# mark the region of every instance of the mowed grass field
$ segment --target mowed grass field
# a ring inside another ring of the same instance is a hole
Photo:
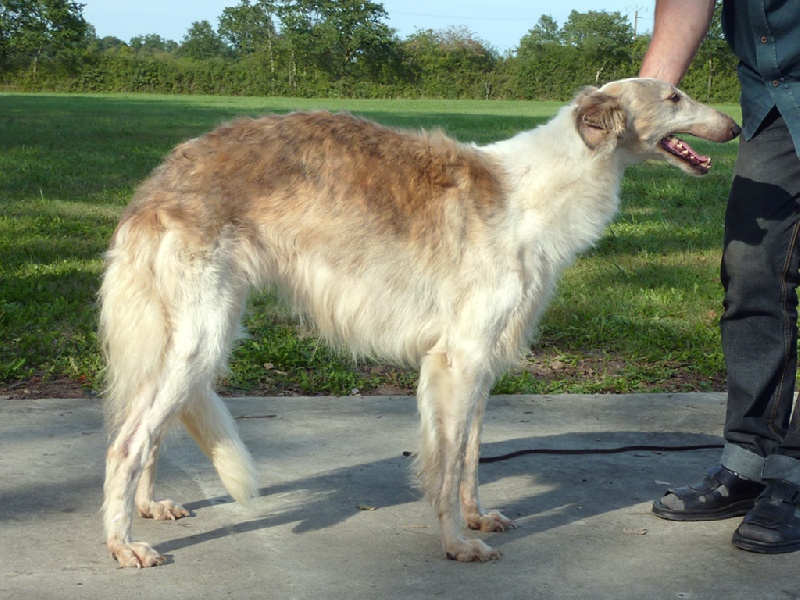
[[[488,143],[541,123],[558,110],[560,103],[453,101],[351,101],[127,95],[48,95],[0,94],[0,397],[51,394],[97,393],[102,385],[102,362],[96,335],[96,295],[102,271],[102,256],[121,212],[138,185],[174,145],[238,116],[317,108],[349,111],[399,128],[439,127],[463,142]],[[718,323],[722,297],[719,274],[724,208],[737,144],[718,145],[688,138],[697,151],[713,156],[714,166],[707,178],[693,178],[661,163],[648,163],[629,170],[623,188],[621,213],[601,243],[566,272],[523,367],[499,381],[494,393],[619,392],[724,389],[724,364],[719,346]],[[413,394],[416,373],[366,361],[355,362],[347,355],[325,347],[267,292],[252,298],[245,324],[251,336],[235,348],[230,375],[219,383],[224,392],[255,394]],[[741,120],[737,106],[722,106],[722,110]]]

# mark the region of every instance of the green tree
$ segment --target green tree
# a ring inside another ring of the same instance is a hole
[[[239,5],[225,8],[219,18],[218,32],[220,37],[231,49],[238,56],[251,54],[265,47],[271,51],[277,34],[275,21],[277,17],[276,4],[273,0],[258,0],[252,4],[249,0],[241,0]]]
[[[289,0],[281,4],[282,33],[299,42],[317,63],[337,78],[352,73],[357,65],[368,61],[394,43],[395,31],[384,22],[388,16],[383,5],[366,0]]]
[[[616,74],[624,67],[626,71],[631,62],[631,46],[634,35],[632,27],[626,16],[619,12],[593,11],[583,13],[573,10],[562,28],[563,41],[581,50],[587,62],[586,66],[594,71],[594,82],[599,83],[601,79],[614,79]]]
[[[551,15],[542,15],[536,25],[521,39],[520,49],[526,44],[562,44],[562,32],[556,20]]]
[[[136,36],[130,40],[129,46],[136,54],[143,55],[150,55],[173,52],[179,48],[178,43],[172,40],[167,40],[156,34],[149,34]]]
[[[87,43],[87,31],[88,25],[83,16],[83,4],[70,0],[1,0],[0,5],[0,58],[4,63],[11,55],[27,62],[34,78],[40,61],[43,56],[77,48]]]
[[[277,8],[281,24],[280,35],[285,44],[285,50],[295,84],[300,76],[347,86],[362,77],[372,78],[381,72],[381,65],[391,61],[396,51],[397,41],[395,31],[384,22],[388,16],[382,4],[364,0],[282,0]]]
[[[193,22],[183,39],[180,48],[180,54],[196,60],[203,60],[222,56],[225,49],[224,43],[207,20]]]
[[[521,40],[515,57],[511,60],[510,77],[515,96],[532,99],[566,99],[573,91],[575,86],[574,82],[578,69],[576,63],[580,61],[580,51],[574,46],[565,44],[563,33],[557,22],[550,15],[543,15],[536,24]]]
[[[715,8],[715,14],[708,32],[695,57],[681,85],[690,94],[704,101],[722,101],[726,99],[734,99],[738,96],[737,60],[731,51],[724,37],[721,22],[722,4],[717,4]]]
[[[461,97],[490,97],[493,91],[494,73],[499,57],[496,51],[467,29],[460,26],[441,30],[421,30],[410,36],[404,44],[404,50],[415,74],[415,83],[425,95],[454,98]]]
[[[99,40],[101,50],[107,50],[117,48],[126,47],[127,45],[124,41],[114,36],[105,36]]]
[[[256,71],[266,71],[269,83],[264,87],[266,91],[274,92],[276,88],[276,74],[278,67],[276,46],[279,40],[276,25],[277,18],[276,3],[272,0],[257,0],[253,3],[248,0],[242,0],[238,6],[225,8],[219,19],[218,33],[235,59],[241,62],[238,68],[249,69],[252,64]]]

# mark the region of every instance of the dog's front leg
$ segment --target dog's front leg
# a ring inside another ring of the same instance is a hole
[[[463,472],[460,487],[460,503],[462,515],[469,528],[486,532],[501,532],[511,528],[517,528],[513,520],[506,517],[500,512],[485,513],[482,509],[479,498],[479,481],[478,474],[481,440],[482,426],[486,403],[488,399],[489,385],[485,392],[478,401],[469,434],[464,459]]]
[[[479,540],[466,540],[461,534],[460,489],[467,442],[476,410],[486,395],[491,378],[472,363],[455,354],[431,353],[423,359],[418,390],[418,405],[421,418],[421,447],[417,457],[416,466],[426,497],[432,503],[438,517],[444,553],[447,557],[464,562],[485,561],[499,557],[500,553]]]

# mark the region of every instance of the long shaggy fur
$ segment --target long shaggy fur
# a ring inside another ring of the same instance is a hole
[[[721,142],[735,136],[735,125],[728,118],[681,95],[677,110],[672,87],[652,80],[631,80],[583,91],[547,125],[484,148],[457,143],[439,132],[402,132],[344,114],[304,113],[237,121],[177,147],[138,190],[113,236],[101,292],[101,332],[108,366],[107,423],[113,440],[108,450],[104,513],[109,549],[123,566],[151,566],[164,560],[150,545],[131,541],[131,511],[162,520],[186,516],[180,504],[154,498],[155,469],[162,436],[171,423],[182,422],[214,464],[231,496],[243,502],[256,493],[256,473],[228,412],[213,390],[215,378],[225,369],[247,295],[253,287],[275,285],[330,343],[350,349],[354,354],[421,367],[418,397],[422,436],[415,466],[424,490],[439,518],[445,555],[463,561],[491,559],[498,554],[481,541],[463,539],[461,521],[475,529],[498,531],[514,525],[505,516],[480,509],[477,472],[482,416],[495,377],[518,360],[562,270],[581,251],[596,241],[617,210],[619,185],[625,166],[649,158],[668,160],[688,171],[698,171],[698,160],[678,159],[657,146],[673,130],[690,131]]]

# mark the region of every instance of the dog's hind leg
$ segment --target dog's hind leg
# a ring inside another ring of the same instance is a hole
[[[107,350],[110,381],[109,405],[116,435],[108,451],[105,487],[104,520],[109,550],[123,566],[143,567],[161,564],[165,559],[148,544],[132,541],[131,530],[132,513],[135,505],[144,513],[171,510],[168,505],[155,503],[153,489],[159,443],[168,426],[191,409],[193,403],[204,406],[215,377],[225,365],[230,347],[238,328],[246,287],[238,278],[235,270],[225,263],[225,247],[219,246],[214,254],[192,254],[167,250],[153,259],[151,270],[127,268],[124,261],[134,252],[124,247],[113,255],[103,286],[102,332]],[[229,423],[233,421],[223,406],[221,410]],[[218,410],[211,418],[219,418]]]
[[[138,483],[149,462],[154,467],[157,454],[154,450],[155,441],[160,439],[175,415],[176,403],[174,399],[175,389],[169,385],[159,388],[149,384],[136,398],[107,454],[105,486],[104,519],[108,548],[121,566],[144,567],[162,564],[165,559],[148,544],[132,541],[131,529],[132,525],[131,518]],[[155,473],[151,470],[148,478]]]
[[[466,540],[461,534],[461,512],[459,508],[459,494],[468,437],[477,408],[486,396],[492,379],[491,375],[480,368],[480,361],[468,361],[457,355],[441,353],[430,353],[423,359],[418,390],[418,404],[421,420],[421,445],[416,461],[416,469],[426,496],[433,506],[438,518],[444,553],[447,557],[464,562],[473,561],[484,561],[499,557],[499,553],[480,540]]]
[[[488,395],[484,395],[480,400],[476,408],[469,434],[465,454],[463,472],[460,488],[460,505],[463,518],[469,528],[486,532],[497,532],[516,527],[513,521],[498,512],[485,513],[482,509],[479,498],[478,472],[483,418]]]
[[[185,508],[169,499],[157,501],[154,494],[158,460],[161,443],[161,438],[154,441],[153,445],[139,481],[135,497],[135,506],[140,516],[157,520],[175,520],[182,517],[189,516],[189,512]]]
[[[166,519],[168,509],[174,517],[182,516],[183,509],[173,503],[158,503],[153,498],[153,484],[159,441],[175,418],[180,417],[212,458],[229,490],[237,500],[244,500],[255,491],[253,470],[247,453],[236,432],[232,417],[219,399],[210,392],[218,363],[219,354],[208,347],[218,345],[206,343],[215,338],[210,328],[216,319],[209,317],[177,327],[175,335],[177,348],[169,351],[157,381],[145,385],[141,394],[135,399],[117,436],[108,451],[104,509],[108,548],[122,566],[146,567],[162,564],[165,559],[148,544],[131,541],[131,514],[135,503],[140,512],[161,511]],[[191,337],[193,344],[186,343]]]

